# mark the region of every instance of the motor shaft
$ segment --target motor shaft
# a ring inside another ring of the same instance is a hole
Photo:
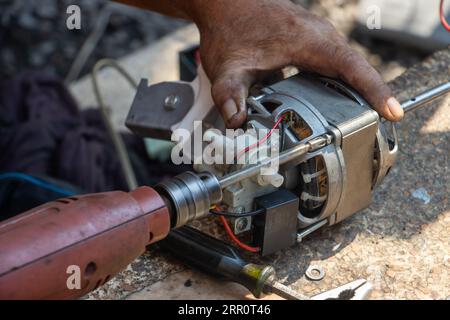
[[[428,103],[450,92],[450,82],[447,82],[436,87],[432,89],[426,91],[402,103],[402,107],[405,113],[416,110],[424,106]]]
[[[268,166],[274,163],[278,163],[278,165],[282,165],[289,162],[294,160],[310,152],[318,149],[324,147],[332,142],[332,137],[326,134],[322,136],[319,136],[307,142],[296,145],[296,146],[282,152],[279,155],[265,159],[258,164],[246,167],[240,170],[231,173],[221,178],[220,178],[219,182],[222,189],[223,189],[233,184],[256,175],[259,173],[261,168]]]

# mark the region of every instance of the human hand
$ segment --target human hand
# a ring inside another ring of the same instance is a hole
[[[357,52],[349,46],[347,42],[335,29],[332,24],[288,0],[149,0],[115,0],[128,4],[157,11],[174,16],[193,20],[199,28],[201,37],[200,46],[202,65],[212,84],[212,96],[224,119],[228,128],[237,128],[244,123],[247,115],[245,102],[251,85],[273,72],[288,66],[295,66],[301,70],[314,72],[327,76],[341,79],[358,91],[381,116],[388,120],[395,121],[401,120],[404,113],[399,103],[393,96],[391,91],[374,68]]]
[[[339,78],[357,90],[381,116],[388,120],[399,121],[403,116],[403,111],[399,103],[393,96],[391,91],[378,73],[360,54],[350,47],[346,41],[329,22],[310,13],[301,7],[287,0],[226,0],[204,1],[196,1],[191,13],[193,19],[199,27],[201,36],[200,49],[202,64],[212,84],[212,96],[228,127],[233,128],[241,126],[246,118],[246,100],[250,86],[270,73],[289,65],[295,66],[302,70],[315,72],[327,76]]]

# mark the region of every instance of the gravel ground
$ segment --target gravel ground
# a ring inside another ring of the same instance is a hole
[[[2,48],[0,52],[0,77],[10,76],[29,68],[38,69],[65,77],[81,46],[92,31],[101,11],[107,4],[111,5],[111,1],[101,0],[43,0],[39,1],[23,0],[1,0],[0,5],[0,44]],[[340,32],[351,37],[351,45],[366,55],[370,63],[378,69],[386,80],[391,80],[415,63],[423,59],[424,55],[416,51],[389,43],[360,36],[353,32],[357,5],[357,0],[293,0],[321,16],[330,19]],[[158,39],[162,36],[186,24],[185,21],[165,17],[158,14],[121,5],[113,4],[118,8],[112,16],[104,35],[94,50],[81,73],[82,75],[89,71],[98,59],[106,57],[117,59]],[[82,30],[67,30],[66,25],[66,7],[71,4],[80,5],[82,16]]]
[[[358,0],[293,0],[307,8],[312,12],[322,17],[326,18],[344,35],[349,38],[350,45],[364,55],[371,65],[375,67],[387,82],[391,80],[403,73],[406,69],[423,60],[427,55],[422,52],[390,42],[377,39],[370,38],[359,33],[356,28],[357,8]]]
[[[107,57],[117,59],[158,39],[162,36],[186,24],[185,21],[170,18],[151,12],[137,9],[103,0],[1,0],[0,5],[0,77],[10,76],[29,68],[42,70],[65,77],[69,71],[71,65],[85,40],[93,30],[101,12],[107,4],[118,9],[112,14],[103,38],[99,41],[81,74],[82,75],[89,71],[98,59]],[[81,10],[81,30],[68,30],[66,26],[66,20],[68,16],[66,12],[67,7],[73,4],[78,5]]]

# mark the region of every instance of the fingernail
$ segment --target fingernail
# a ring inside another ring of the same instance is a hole
[[[236,104],[233,99],[228,99],[224,104],[222,107],[222,112],[224,119],[227,124],[230,122],[233,117],[238,111]]]
[[[393,97],[392,97],[387,100],[387,105],[391,113],[395,119],[396,120],[400,120],[403,118],[404,114],[403,108],[401,106],[397,99]]]

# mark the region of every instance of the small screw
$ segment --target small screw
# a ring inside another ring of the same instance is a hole
[[[245,207],[241,206],[235,208],[235,213],[241,213],[245,212]]]
[[[248,224],[247,218],[238,218],[236,222],[236,228],[239,232],[245,230]]]
[[[167,110],[171,111],[175,109],[178,102],[179,102],[179,98],[176,94],[172,94],[168,96],[167,96],[164,101],[164,106]]]

